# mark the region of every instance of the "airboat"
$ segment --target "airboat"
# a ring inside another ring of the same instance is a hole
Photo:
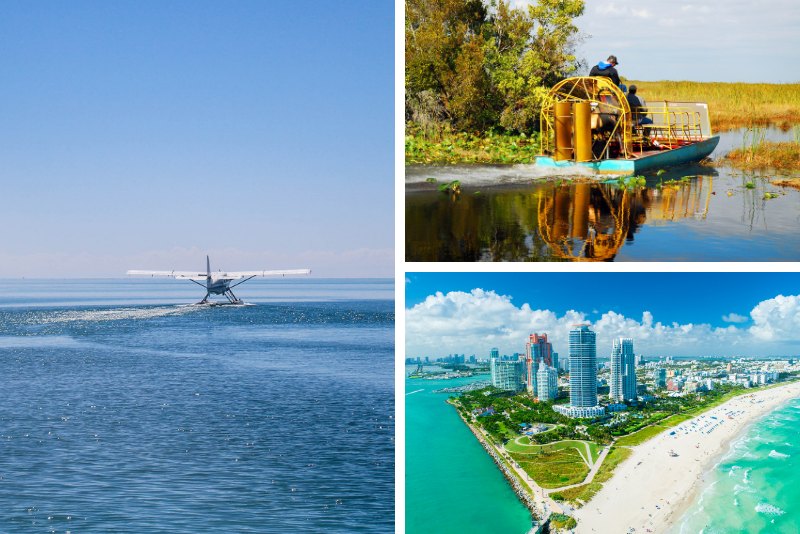
[[[561,168],[584,167],[601,174],[632,175],[659,168],[699,161],[707,157],[717,146],[720,137],[712,135],[707,103],[662,101],[649,103],[646,107],[638,107],[635,118],[624,93],[607,77],[576,77],[563,80],[553,87],[546,97],[540,117],[542,155],[536,157],[537,166]],[[642,116],[651,119],[653,124],[640,124]]]

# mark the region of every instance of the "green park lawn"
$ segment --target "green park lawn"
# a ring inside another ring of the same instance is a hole
[[[589,473],[589,469],[577,451],[573,447],[553,452],[546,452],[534,455],[530,454],[511,453],[511,456],[534,481],[541,487],[550,489],[575,484],[584,480]]]

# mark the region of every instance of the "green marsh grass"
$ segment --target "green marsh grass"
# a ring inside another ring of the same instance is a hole
[[[685,81],[641,81],[625,80],[626,85],[636,85],[638,94],[648,102],[663,101],[696,101],[708,103],[712,132],[718,132],[752,124],[767,124],[772,123],[783,124],[788,128],[790,123],[800,122],[800,83],[791,84],[708,83]]]

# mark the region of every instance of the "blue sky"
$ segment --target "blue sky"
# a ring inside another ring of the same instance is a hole
[[[233,269],[313,268],[317,276],[391,276],[394,271],[394,39],[394,4],[368,1],[299,3],[285,2],[84,2],[3,2],[0,6],[0,117],[0,159],[4,188],[0,224],[5,229],[0,248],[0,276],[120,276],[127,268],[180,269],[200,267],[209,251],[219,267]]]
[[[525,339],[531,333],[546,333],[555,340],[554,350],[567,354],[566,338],[570,325],[585,321],[593,323],[598,334],[598,355],[603,356],[616,336],[632,337],[638,353],[646,355],[800,355],[800,274],[779,273],[407,273],[405,286],[406,330],[406,356],[440,356],[455,352],[485,356],[494,345],[504,353],[523,352]]]
[[[643,2],[639,0],[586,0],[585,14],[575,21],[581,31],[591,36],[579,50],[579,57],[583,57],[592,65],[612,54],[616,55],[620,63],[618,70],[623,77],[640,80],[679,80],[758,83],[800,82],[800,73],[796,67],[800,61],[800,4],[794,0],[703,0],[667,0],[659,2]],[[526,5],[530,0],[512,0],[512,5]]]

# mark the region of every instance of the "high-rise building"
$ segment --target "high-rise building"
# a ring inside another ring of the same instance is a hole
[[[569,335],[570,389],[570,405],[575,408],[592,407],[597,406],[597,376],[596,353],[596,333],[588,329],[591,325],[585,324],[583,325],[574,325]]]
[[[559,368],[558,353],[554,352],[552,354],[552,365],[551,365],[554,369],[558,370]]]
[[[538,335],[535,333],[529,336],[529,341],[526,345],[526,380],[528,393],[537,393],[538,389],[536,383],[538,370],[541,366],[552,367],[552,344],[547,342],[547,334]]]
[[[500,358],[499,357],[499,349],[497,348],[492,348],[490,352],[490,359]]]
[[[636,384],[635,357],[633,349],[633,341],[629,338],[616,338],[613,342],[611,357],[610,390],[610,399],[616,402],[622,402],[628,400],[634,400],[636,397]]]
[[[548,401],[556,398],[558,394],[557,381],[557,372],[555,368],[542,365],[537,372],[537,396],[540,401]]]
[[[667,377],[666,369],[662,368],[658,368],[655,372],[655,388],[666,388],[667,384],[666,376]]]
[[[491,358],[491,371],[492,385],[498,389],[510,391],[517,391],[521,390],[524,379],[524,362],[519,360],[517,361],[503,361],[496,358]]]

